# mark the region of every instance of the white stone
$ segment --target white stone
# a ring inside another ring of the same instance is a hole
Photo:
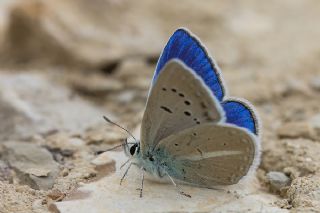
[[[313,78],[312,79],[310,82],[310,86],[315,90],[316,90],[320,91],[320,75],[318,76],[317,76]]]
[[[155,182],[148,179],[144,182],[143,198],[139,198],[139,191],[136,189],[140,187],[141,181],[141,174],[138,169],[133,167],[129,172],[128,176],[120,187],[119,182],[124,170],[119,171],[119,166],[127,159],[122,152],[108,152],[109,156],[116,161],[116,172],[95,182],[85,184],[63,201],[56,203],[57,207],[61,213],[82,213],[93,212],[97,213],[110,212],[180,212],[226,212],[230,211],[245,212],[249,211],[254,212],[289,212],[286,210],[276,207],[272,204],[276,197],[259,190],[256,181],[248,182],[252,184],[246,186],[242,185],[238,185],[221,190],[215,190],[199,188],[185,185],[181,186],[184,192],[190,194],[193,198],[188,198],[179,194],[172,184]]]
[[[23,137],[29,137],[38,133],[45,133],[52,130],[66,130],[75,133],[80,133],[90,126],[104,122],[101,116],[106,115],[112,118],[112,115],[104,110],[94,107],[88,102],[77,97],[70,98],[72,94],[71,91],[62,85],[55,85],[43,75],[39,74],[0,74],[0,116],[7,121],[0,123],[0,138],[4,138],[15,139]]]
[[[290,178],[285,175],[285,174],[281,172],[272,171],[267,174],[267,179],[269,180],[270,184],[275,190],[279,190],[284,187],[288,186],[290,182]]]
[[[10,166],[10,167],[14,169],[21,184],[25,184],[29,186],[34,189],[40,189],[47,190],[52,188],[55,180],[57,178],[59,171],[59,165],[53,158],[49,151],[37,145],[29,143],[23,142],[19,142],[9,141],[3,144],[3,149],[2,158],[6,160]]]
[[[101,154],[92,160],[91,163],[97,166],[108,165],[106,164],[111,164],[114,160],[109,157],[107,152],[105,152]]]
[[[35,168],[30,168],[26,170],[26,173],[39,177],[45,177],[49,175],[47,174],[49,174],[51,170],[47,169]]]

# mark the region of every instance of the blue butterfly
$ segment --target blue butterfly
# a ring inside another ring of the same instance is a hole
[[[216,186],[236,184],[249,173],[255,171],[260,159],[259,120],[252,106],[248,101],[237,98],[229,98],[220,70],[205,48],[198,39],[187,30],[180,28],[173,33],[164,49],[158,61],[149,94],[142,122],[140,140],[133,143],[125,143],[125,153],[130,157],[128,161],[129,165],[121,180],[122,181],[132,165],[138,166],[142,172],[142,184],[139,195],[142,196],[144,173],[147,172],[161,178],[168,177],[181,194],[190,197],[178,187],[177,181],[201,187],[212,188]]]

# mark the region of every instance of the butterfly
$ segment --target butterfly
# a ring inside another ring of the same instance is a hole
[[[186,29],[180,28],[173,33],[162,52],[158,61],[149,92],[141,127],[140,140],[133,143],[124,143],[124,149],[129,158],[125,164],[130,163],[120,182],[124,179],[132,165],[138,166],[142,172],[142,181],[140,191],[141,198],[145,172],[150,173],[160,178],[168,177],[181,194],[190,197],[177,186],[177,181],[201,187],[212,188],[216,186],[236,184],[249,173],[254,172],[260,161],[260,137],[259,128],[260,124],[257,114],[251,104],[247,100],[236,98],[228,98],[226,88],[220,70],[198,38]]]

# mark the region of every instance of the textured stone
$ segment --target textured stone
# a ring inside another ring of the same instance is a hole
[[[262,160],[261,167],[267,171],[282,171],[287,168],[292,167],[288,173],[293,172],[293,178],[300,176],[308,175],[313,174],[320,169],[320,144],[315,142],[311,140],[303,139],[284,139],[282,140],[277,140],[273,142],[273,147],[264,150],[264,154],[262,156]]]
[[[28,186],[18,186],[14,184],[10,184],[0,181],[0,212],[2,213],[6,213],[27,212],[44,213],[48,213],[50,212],[45,209],[47,209],[45,205],[41,205],[40,201],[44,196],[44,192],[40,190],[36,190],[32,189]]]
[[[11,183],[12,179],[12,174],[11,170],[6,162],[5,162],[1,160],[0,161],[0,181],[10,181]]]
[[[64,168],[53,187],[61,191],[47,196],[50,191],[33,190],[28,186],[19,186],[15,176],[9,185],[7,181],[0,181],[0,212],[47,212],[46,206],[52,212],[60,212],[52,200],[64,199],[59,208],[65,212],[68,207],[73,211],[84,209],[88,212],[98,209],[102,212],[119,207],[136,211],[163,211],[161,207],[172,212],[198,212],[204,209],[210,212],[273,212],[285,207],[293,212],[318,212],[319,191],[317,187],[320,168],[320,137],[310,137],[309,129],[298,134],[279,137],[277,130],[288,123],[305,123],[316,131],[314,119],[320,111],[318,84],[315,80],[319,75],[320,27],[309,20],[320,20],[320,5],[318,0],[262,1],[243,1],[239,4],[234,1],[202,1],[186,0],[182,2],[169,0],[157,1],[141,0],[137,1],[121,0],[57,0],[53,1],[39,0],[0,0],[0,73],[0,132],[0,142],[7,138],[21,138],[25,141],[45,147]],[[259,186],[255,180],[251,182],[253,189],[229,190],[229,194],[191,187],[181,186],[194,197],[186,200],[175,192],[171,184],[162,184],[146,181],[144,198],[140,199],[136,190],[140,185],[141,174],[131,171],[123,187],[118,186],[121,174],[113,178],[113,165],[96,166],[91,163],[96,151],[104,150],[120,142],[127,135],[121,136],[115,128],[108,128],[101,118],[106,109],[120,116],[115,121],[131,131],[141,120],[150,83],[157,58],[171,33],[180,26],[185,26],[200,37],[222,69],[229,95],[248,99],[256,108],[262,119],[262,163],[260,167]],[[268,182],[265,174],[269,171],[283,171],[293,182],[288,191],[282,190],[284,197],[275,196],[264,188]],[[47,82],[35,91],[35,81],[24,78],[30,85],[16,81],[5,82],[13,76],[39,76]],[[41,176],[46,174],[46,170],[32,170],[28,172]],[[19,85],[23,86],[22,92],[14,92]],[[35,122],[35,115],[40,115],[41,122]],[[67,98],[54,98],[57,93]],[[40,92],[49,83],[51,88]],[[77,79],[72,83],[74,75],[82,79]],[[67,198],[63,198],[63,194],[72,195]],[[8,167],[3,165],[5,175]],[[6,64],[12,64],[8,70]],[[54,132],[58,135],[50,138]],[[95,123],[94,118],[102,123]],[[6,3],[12,5],[8,9]],[[35,104],[38,98],[40,103]]]
[[[313,78],[312,79],[310,82],[310,86],[315,90],[320,91],[320,76],[317,76]]]
[[[84,135],[84,139],[87,144],[98,144],[103,143],[114,144],[112,143],[123,141],[127,136],[125,132],[117,127],[114,126],[108,123],[104,123],[106,124],[95,126],[87,130]]]
[[[0,58],[4,64],[9,62],[17,64],[22,60],[28,63],[45,63],[70,65],[79,67],[84,66],[108,66],[123,57],[134,55],[155,55],[160,49],[161,35],[150,19],[146,19],[141,13],[141,7],[135,7],[133,3],[126,0],[117,2],[111,1],[100,1],[96,0],[90,4],[80,1],[69,1],[58,0],[53,2],[37,0],[23,2],[19,2],[8,11],[9,15],[8,27],[4,38],[6,57]],[[127,14],[124,16],[119,16],[119,14]],[[139,17],[133,14],[140,14]],[[126,25],[122,25],[125,21]]]
[[[142,212],[158,211],[163,212],[175,212],[180,211],[195,212],[226,212],[236,210],[240,212],[248,212],[246,211],[257,212],[263,210],[263,212],[288,212],[271,204],[276,198],[276,197],[258,190],[258,186],[256,180],[219,190],[213,190],[181,185],[184,192],[191,194],[192,198],[190,199],[179,194],[171,183],[161,183],[153,181],[147,177],[144,183],[144,188],[143,197],[139,199],[139,193],[136,189],[140,187],[141,175],[140,170],[133,167],[128,176],[121,186],[119,184],[120,179],[124,170],[120,173],[119,166],[127,159],[122,152],[108,152],[109,156],[116,161],[116,172],[95,182],[83,185],[63,201],[56,204],[61,213],[110,212],[118,211],[121,212],[133,212],[137,211]]]
[[[286,123],[278,129],[278,132],[277,132],[280,138],[302,138],[315,139],[316,135],[316,132],[315,132],[313,127],[307,122],[299,122],[301,123],[295,122],[291,122],[293,123]]]
[[[267,178],[273,190],[279,191],[283,188],[289,185],[290,183],[290,178],[285,175],[284,173],[280,172],[270,171],[272,172],[267,173]]]
[[[38,133],[45,133],[53,130],[62,129],[76,133],[81,132],[89,126],[94,124],[103,123],[102,115],[107,115],[112,116],[108,113],[98,108],[90,106],[89,103],[76,96],[72,97],[72,92],[68,89],[61,85],[56,85],[49,81],[44,75],[30,74],[0,74],[0,118],[6,122],[0,122],[0,139],[14,139],[31,136]]]
[[[45,149],[33,144],[26,143],[22,142],[15,142],[11,141],[3,144],[3,160],[7,161],[11,168],[13,168],[17,174],[18,177],[21,184],[25,184],[29,185],[32,189],[40,189],[47,190],[53,187],[54,182],[58,175],[59,171],[59,167],[58,163],[54,161],[50,152]]]
[[[84,75],[76,75],[71,78],[70,81],[72,87],[79,92],[88,95],[102,95],[107,94],[111,92],[119,91],[119,90],[123,89],[123,85],[121,81],[114,79],[106,78],[104,75],[100,74],[92,74],[90,75],[86,74]]]
[[[318,141],[320,142],[320,114],[317,114],[313,116],[310,121],[310,124],[314,130],[315,133],[314,133],[317,140]]]
[[[105,152],[101,154],[92,160],[91,163],[97,166],[101,166],[113,163],[114,161],[110,158],[108,157],[108,153]]]
[[[315,176],[311,177],[300,177],[294,180],[291,185],[287,192],[287,197],[288,195],[289,200],[293,207],[311,207],[318,211],[320,207],[320,180],[319,176]]]

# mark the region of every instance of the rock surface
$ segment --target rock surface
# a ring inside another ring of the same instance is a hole
[[[12,182],[12,176],[11,171],[9,165],[5,162],[1,160],[0,161],[0,181],[7,181]]]
[[[97,157],[91,161],[91,163],[97,166],[102,166],[113,163],[114,162],[110,157],[109,159],[108,154],[109,153],[105,152],[101,154]]]
[[[55,180],[57,178],[59,171],[59,167],[58,163],[54,161],[52,156],[50,152],[45,149],[38,146],[34,144],[25,143],[21,142],[14,142],[10,141],[3,144],[3,159],[8,162],[11,168],[13,168],[16,173],[20,183],[24,185],[28,185],[34,189],[38,189],[47,190],[52,188]]]
[[[133,212],[138,210],[140,212],[201,212],[227,212],[235,210],[239,212],[287,212],[287,210],[282,210],[271,204],[276,200],[276,197],[258,190],[258,186],[256,180],[251,181],[246,185],[231,187],[220,190],[216,190],[204,189],[182,185],[180,186],[184,191],[192,196],[192,198],[185,197],[179,194],[171,183],[160,183],[150,180],[146,180],[144,184],[143,198],[139,198],[139,193],[136,189],[140,187],[141,175],[140,170],[133,167],[130,171],[128,176],[121,186],[119,184],[120,179],[124,170],[120,172],[119,167],[126,159],[123,153],[108,153],[116,162],[116,172],[111,175],[101,179],[99,181],[82,186],[69,196],[63,202],[55,203],[61,213],[111,212]]]
[[[33,166],[18,167],[29,177],[48,178],[51,170],[32,160],[45,150],[52,164],[60,167],[51,189],[35,190],[28,185],[22,185],[15,168],[5,159],[0,161],[0,212],[77,212],[81,210],[113,211],[122,204],[124,210],[156,211],[161,208],[173,212],[181,211],[250,212],[278,212],[289,210],[293,212],[319,212],[320,149],[319,106],[320,94],[318,87],[319,70],[320,28],[313,22],[320,19],[320,6],[318,0],[252,1],[200,1],[186,0],[182,3],[166,0],[161,1],[97,0],[88,1],[62,0],[51,1],[41,0],[1,0],[0,5],[0,120],[0,156],[9,159],[15,156],[5,155],[4,145],[11,141],[36,146],[35,151],[22,163]],[[128,135],[117,127],[103,121],[103,114],[130,131],[136,128],[141,122],[149,87],[158,56],[170,35],[176,28],[185,26],[200,37],[222,69],[230,96],[247,98],[256,108],[262,120],[262,159],[256,176],[250,181],[222,192],[182,186],[184,190],[192,195],[191,200],[179,195],[170,184],[161,184],[149,181],[145,182],[144,198],[140,199],[136,190],[140,184],[140,175],[133,168],[123,186],[118,185],[121,174],[116,169],[124,160],[122,153],[105,153],[99,156],[95,155],[122,142]],[[270,190],[270,182],[266,175],[273,171],[281,172],[291,180],[290,184],[277,190]],[[13,153],[23,150],[10,148]]]
[[[102,115],[111,115],[97,107],[95,108],[90,106],[89,103],[72,95],[72,91],[62,85],[57,86],[44,76],[35,74],[10,74],[0,73],[0,118],[5,122],[0,122],[0,144],[2,139],[16,139],[29,137],[35,134],[43,134],[58,129],[79,133],[91,125],[103,122]]]
[[[279,128],[278,131],[278,133],[279,137],[284,138],[303,138],[314,139],[317,137],[316,134],[315,130],[311,124],[307,122],[300,123],[296,122],[291,122],[293,123],[287,123]]]
[[[290,202],[290,204],[291,202],[293,207],[297,207],[301,209],[301,211],[303,207],[305,207],[311,211],[311,210],[315,211],[319,211],[320,205],[320,178],[318,177],[301,177],[294,180],[292,184],[288,190],[288,195]]]
[[[314,130],[314,133],[316,138],[319,143],[320,141],[320,114],[317,114],[311,118],[310,123],[310,124]]]
[[[268,179],[273,190],[279,191],[283,188],[289,185],[290,183],[290,178],[283,173],[281,172],[277,172],[273,171],[268,173],[267,174],[267,179]]]
[[[318,91],[320,91],[320,76],[317,76],[311,80],[310,85],[312,88]]]

